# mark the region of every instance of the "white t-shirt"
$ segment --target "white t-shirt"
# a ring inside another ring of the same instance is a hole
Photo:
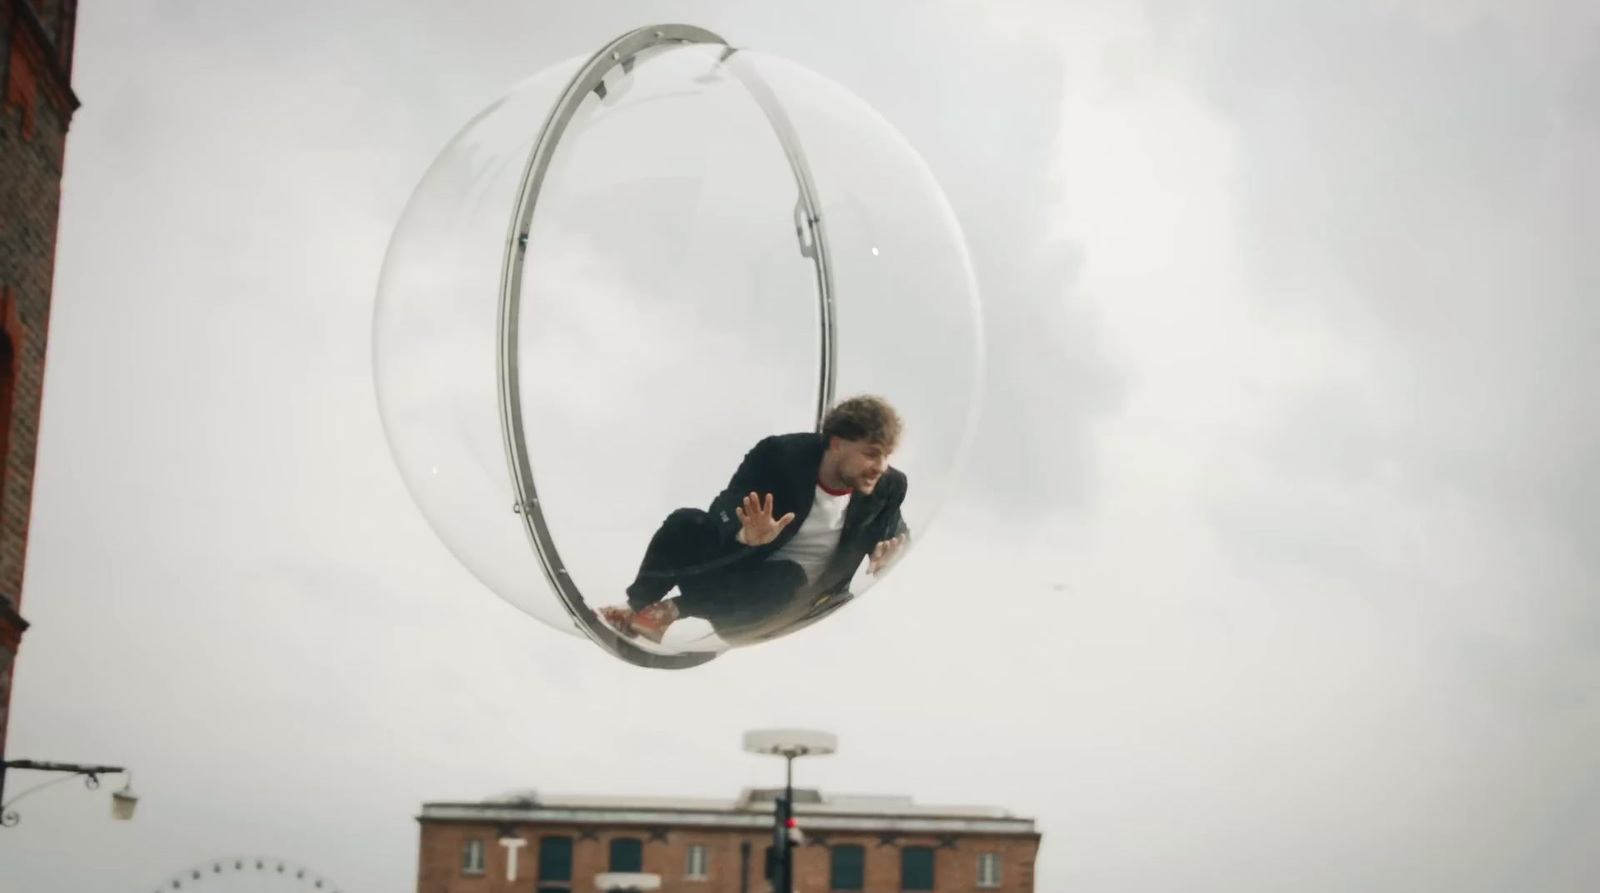
[[[808,582],[814,582],[826,568],[838,544],[846,510],[851,496],[851,490],[836,493],[828,490],[819,483],[816,487],[812,509],[792,539],[772,555],[770,560],[787,560],[795,562],[804,569]]]

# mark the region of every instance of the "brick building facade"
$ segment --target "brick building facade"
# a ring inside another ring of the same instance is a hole
[[[79,102],[70,87],[77,0],[0,0],[0,135],[0,757],[4,754],[14,658],[27,624],[20,614],[23,577],[32,501],[32,486],[53,277],[58,213],[67,129]]]
[[[605,873],[645,873],[660,877],[659,893],[767,893],[766,852],[772,841],[773,791],[747,791],[735,801],[584,797],[542,797],[530,791],[482,802],[425,804],[420,817],[418,893],[596,893],[595,876]],[[795,887],[798,893],[991,893],[1032,893],[1035,861],[1041,838],[1033,821],[990,808],[921,806],[906,798],[828,798],[815,791],[796,790],[796,817],[807,839],[795,855]]]

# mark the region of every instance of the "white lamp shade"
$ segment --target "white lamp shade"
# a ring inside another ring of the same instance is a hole
[[[128,788],[112,793],[112,814],[114,819],[120,821],[127,821],[132,819],[139,798]]]

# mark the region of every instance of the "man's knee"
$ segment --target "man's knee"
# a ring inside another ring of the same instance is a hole
[[[668,528],[698,528],[707,526],[710,516],[704,510],[696,508],[681,508],[671,512],[665,519],[662,526]]]
[[[715,544],[716,532],[708,514],[702,510],[693,508],[683,508],[671,512],[664,520],[657,534],[658,538],[673,544],[679,550],[686,548],[698,552]]]

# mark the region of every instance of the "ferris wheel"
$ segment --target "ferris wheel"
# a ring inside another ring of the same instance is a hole
[[[341,888],[320,873],[282,858],[256,855],[209,859],[185,869],[152,890],[152,893],[185,893],[192,890],[201,893],[326,893],[340,893]]]

